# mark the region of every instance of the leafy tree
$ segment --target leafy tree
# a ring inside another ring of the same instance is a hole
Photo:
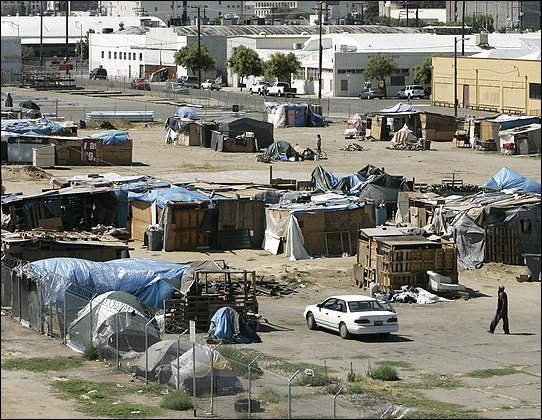
[[[176,65],[182,66],[192,71],[194,76],[200,67],[204,73],[215,69],[216,61],[205,45],[200,44],[201,56],[201,60],[200,62],[197,43],[193,43],[178,50],[174,55],[174,61]]]
[[[17,14],[18,12],[20,16],[25,16],[27,15],[27,11],[25,3],[26,2],[20,1],[17,6]]]
[[[89,29],[86,34],[84,38],[81,40],[76,42],[75,49],[77,57],[78,56],[83,60],[87,60],[89,57],[89,34],[91,33],[95,33],[95,30],[91,29]]]
[[[425,83],[432,81],[432,56],[429,56],[425,60],[414,67],[414,80],[418,82]],[[449,54],[443,53],[437,53],[432,55],[434,56],[445,56]]]
[[[213,20],[215,25],[221,25],[222,22],[221,17],[222,16],[216,16]]]
[[[386,90],[385,77],[390,75],[399,71],[397,64],[390,58],[382,55],[378,55],[371,58],[368,63],[366,68],[363,73],[366,78],[371,79],[376,79],[384,81],[383,92],[386,97]]]
[[[255,76],[259,76],[263,74],[263,61],[255,51],[243,45],[241,45],[232,49],[232,53],[227,62],[227,66],[231,68],[233,72],[240,77],[242,91],[242,87],[244,78],[251,75]]]
[[[22,47],[21,45],[21,56],[22,60],[26,60],[31,58],[35,56],[34,51],[31,47],[23,45]]]
[[[301,67],[301,63],[295,55],[294,53],[290,53],[286,54],[282,53],[274,53],[269,57],[271,58],[264,63],[264,70],[266,77],[275,77],[282,81],[286,81],[290,82],[292,73],[296,73]]]

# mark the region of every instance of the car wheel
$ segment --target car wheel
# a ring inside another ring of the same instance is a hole
[[[350,338],[351,336],[345,323],[341,323],[339,326],[339,331],[341,338],[346,339]]]
[[[317,328],[316,321],[315,323],[314,317],[312,313],[309,313],[307,316],[306,321],[307,319],[307,325],[310,331],[311,330],[316,330]]]

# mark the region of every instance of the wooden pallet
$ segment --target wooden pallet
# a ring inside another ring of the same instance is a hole
[[[517,227],[491,225],[491,226],[484,226],[485,245],[484,252],[485,255],[484,262],[499,262],[507,264],[512,264],[516,265],[520,264],[519,251],[519,239]]]

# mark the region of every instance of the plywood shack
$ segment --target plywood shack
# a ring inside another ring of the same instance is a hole
[[[457,123],[455,117],[433,113],[424,112],[419,114],[421,126],[421,135],[424,140],[437,141],[453,141],[457,128]]]
[[[101,138],[61,137],[50,138],[49,144],[56,144],[56,165],[63,165],[71,166],[80,165],[132,165],[132,156],[133,144],[132,140],[128,138],[125,144],[108,144],[104,145]]]
[[[306,209],[293,212],[296,218],[304,240],[304,247],[308,254],[312,256],[328,255],[333,256],[347,254],[352,255],[356,254],[357,233],[360,228],[375,227],[374,204],[366,204],[361,206],[352,208],[344,207],[333,209],[317,206],[307,207]],[[286,219],[290,217],[292,211],[287,208],[269,208],[265,209],[277,223],[286,225]],[[288,241],[287,233],[284,231],[284,240]]]
[[[246,198],[241,198],[234,200],[221,200],[217,202],[218,210],[218,246],[223,249],[228,249],[259,248],[262,242],[265,228],[265,203],[261,200],[253,200]]]
[[[458,284],[457,259],[457,248],[455,244],[448,242],[439,242],[431,241],[420,235],[406,235],[397,228],[378,228],[374,229],[361,230],[358,243],[357,261],[354,265],[354,275],[356,283],[359,287],[368,289],[371,282],[378,282],[381,290],[386,291],[398,290],[403,285],[426,288],[428,280],[426,270],[432,270],[438,273],[451,278],[452,283]]]

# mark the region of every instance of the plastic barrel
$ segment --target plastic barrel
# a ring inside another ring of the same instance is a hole
[[[155,251],[162,250],[163,244],[163,231],[161,230],[146,230],[145,234],[147,237],[147,242],[148,250],[153,251]]]
[[[526,265],[526,274],[531,277],[531,281],[538,281],[540,274],[540,260],[541,254],[524,254],[524,261]]]

